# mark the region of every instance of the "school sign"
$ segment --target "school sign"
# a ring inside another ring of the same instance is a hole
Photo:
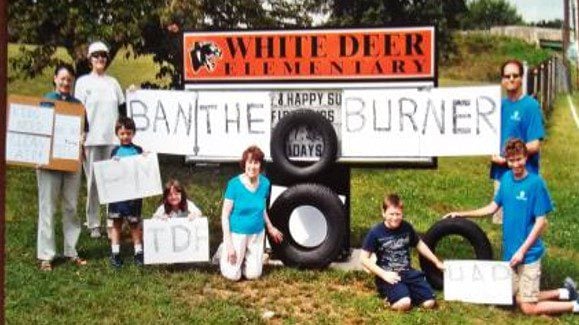
[[[424,79],[435,77],[434,50],[434,30],[431,26],[422,28],[309,30],[277,31],[198,32],[185,33],[183,37],[184,79],[186,83],[240,82],[335,81],[362,81]]]

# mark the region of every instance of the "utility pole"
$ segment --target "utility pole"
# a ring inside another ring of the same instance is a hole
[[[5,111],[6,107],[7,65],[7,42],[8,44],[7,21],[8,16],[7,13],[8,1],[0,1],[0,113],[0,189],[0,280],[2,284],[5,284],[5,240],[5,201],[6,177],[5,146],[6,124]],[[0,285],[3,288],[0,291],[0,323],[5,323],[5,300],[4,302],[5,292],[4,285]]]
[[[562,37],[563,41],[563,51],[565,59],[567,59],[567,52],[569,45],[569,0],[563,0],[564,4],[563,28],[562,33],[563,33]]]

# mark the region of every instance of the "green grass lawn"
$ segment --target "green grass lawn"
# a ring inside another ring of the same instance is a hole
[[[90,261],[86,267],[79,268],[67,263],[58,264],[52,273],[38,272],[36,256],[37,188],[34,170],[10,166],[7,171],[6,226],[6,270],[5,297],[6,319],[8,324],[53,323],[255,323],[267,322],[260,317],[265,311],[274,311],[274,316],[269,321],[277,323],[383,323],[388,324],[475,323],[579,323],[579,316],[541,317],[527,317],[512,309],[443,302],[439,292],[439,308],[431,311],[416,309],[404,315],[386,310],[375,294],[372,277],[364,273],[333,270],[309,271],[270,266],[265,268],[265,275],[259,281],[232,283],[223,280],[216,266],[203,265],[136,268],[129,259],[132,249],[129,242],[122,246],[127,264],[117,272],[108,266],[109,245],[105,239],[93,240],[83,231],[79,243],[79,252]],[[409,170],[355,169],[352,174],[352,244],[358,245],[370,226],[380,220],[379,207],[384,194],[393,191],[399,192],[405,200],[406,215],[419,231],[424,232],[447,211],[481,206],[491,199],[492,185],[488,177],[488,157],[465,158],[440,158],[437,170]],[[542,157],[542,171],[556,204],[556,211],[549,217],[550,225],[545,236],[548,252],[543,262],[543,287],[557,287],[567,274],[579,280],[579,221],[579,201],[577,163],[579,159],[579,131],[573,123],[565,98],[560,98],[548,122],[548,134]],[[221,236],[219,216],[221,196],[227,179],[239,171],[233,167],[196,167],[185,165],[181,157],[161,156],[162,178],[176,177],[184,183],[192,199],[209,218],[212,250],[216,248]],[[150,60],[145,59],[113,62],[110,73],[120,78],[122,86],[153,78],[155,70]],[[17,80],[9,85],[9,93],[39,96],[51,88],[50,71],[44,77],[29,81]],[[500,228],[487,220],[479,220],[479,224],[487,232],[495,249],[495,256],[499,256]],[[158,197],[145,199],[144,216],[150,216],[160,202]],[[453,240],[439,249],[440,255],[451,256],[456,244]],[[78,214],[82,217],[86,190],[82,188]],[[451,80],[442,80],[442,84],[462,84]],[[579,95],[574,99],[579,107]]]

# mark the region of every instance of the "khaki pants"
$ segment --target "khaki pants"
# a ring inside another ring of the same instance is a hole
[[[229,264],[227,250],[224,244],[222,243],[220,261],[220,269],[223,276],[230,280],[237,281],[241,278],[242,274],[248,279],[255,279],[260,277],[262,273],[264,248],[264,242],[265,232],[261,231],[260,233],[251,235],[231,233],[231,238],[236,254],[237,259],[235,264]]]
[[[44,170],[37,170],[39,208],[37,242],[37,259],[52,261],[56,255],[54,220],[54,216],[59,199],[62,195],[62,223],[64,238],[64,255],[67,257],[77,257],[76,245],[79,237],[81,228],[79,219],[77,217],[77,206],[81,177],[81,171],[75,172],[67,172]]]
[[[94,173],[94,163],[96,162],[110,159],[111,152],[114,146],[108,146],[91,146],[85,147],[85,159],[83,163],[83,168],[85,173],[87,184],[86,215],[86,224],[89,229],[101,227],[100,206],[97,188]]]

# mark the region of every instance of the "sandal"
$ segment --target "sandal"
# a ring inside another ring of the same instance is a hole
[[[71,262],[78,266],[83,266],[87,264],[87,262],[86,260],[81,258],[77,256],[78,257],[73,257],[69,258],[70,262]]]
[[[40,264],[40,269],[41,271],[45,271],[47,272],[52,271],[52,266],[50,261],[46,260],[42,260]]]

